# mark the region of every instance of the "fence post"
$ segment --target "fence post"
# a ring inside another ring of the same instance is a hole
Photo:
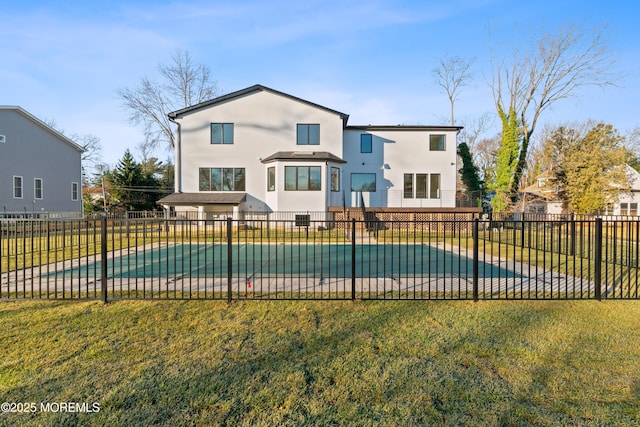
[[[355,301],[356,289],[356,247],[355,242],[356,238],[355,219],[356,218],[352,218],[351,221],[351,288],[352,286],[351,293],[351,299]]]
[[[102,299],[103,303],[107,303],[107,242],[107,220],[106,215],[103,215],[101,219],[101,287]]]
[[[233,265],[232,260],[232,218],[227,216],[227,248],[228,254],[227,252],[228,257],[227,268],[228,270],[227,275],[227,279],[228,303],[232,303],[232,269]]]
[[[570,240],[569,245],[570,243],[569,254],[571,256],[575,256],[576,250],[576,221],[574,213],[572,211],[571,215]]]
[[[602,247],[603,243],[602,226],[602,218],[596,218],[595,228],[594,259],[595,266],[594,270],[594,274],[595,298],[600,301],[602,298],[601,292],[602,266]]]
[[[473,278],[472,282],[473,288],[473,300],[478,302],[479,298],[479,291],[478,287],[479,277],[479,218],[475,218],[473,224],[473,230],[472,234],[473,240]]]

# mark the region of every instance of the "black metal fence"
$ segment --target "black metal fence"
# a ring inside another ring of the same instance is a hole
[[[251,221],[223,220],[102,219],[77,220],[0,220],[0,299],[220,299],[229,301],[243,299],[379,299],[402,300],[457,299],[638,299],[640,221],[569,220],[524,220],[381,221],[373,228],[365,221],[315,221],[309,218],[278,221],[256,219]]]

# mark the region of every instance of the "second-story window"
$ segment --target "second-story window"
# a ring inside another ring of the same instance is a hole
[[[445,141],[445,135],[437,134],[435,135],[430,135],[430,142],[429,147],[430,151],[444,151],[446,150]]]
[[[211,123],[211,144],[233,144],[234,138],[234,127],[233,123]]]
[[[370,134],[361,134],[360,143],[360,152],[363,153],[372,153],[372,135]]]
[[[23,197],[23,177],[19,176],[14,176],[13,179],[13,197],[17,199],[22,199]]]
[[[297,145],[320,145],[319,130],[320,124],[297,124]]]

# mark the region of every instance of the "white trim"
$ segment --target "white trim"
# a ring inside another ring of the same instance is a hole
[[[79,183],[77,182],[72,182],[71,185],[71,200],[74,201],[78,201],[79,199],[80,190]],[[77,194],[76,195],[76,197],[74,199],[74,192]],[[76,188],[75,187],[75,192],[74,190],[74,184]]]
[[[24,197],[24,180],[23,176],[16,176],[14,175],[12,179],[12,186],[13,190],[12,194],[14,199],[23,199]],[[20,177],[20,197],[16,197],[16,183],[15,179]]]
[[[44,198],[44,188],[43,181],[45,181],[41,178],[36,178],[38,177],[34,178],[34,200],[43,200]],[[37,197],[37,187],[36,183],[39,179],[40,183],[40,197]]]
[[[72,140],[45,123],[25,110],[18,106],[12,106],[0,105],[0,110],[10,110],[15,111],[36,124],[63,141],[81,153],[85,151],[82,147]]]

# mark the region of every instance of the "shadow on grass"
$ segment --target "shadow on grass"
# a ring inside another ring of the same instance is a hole
[[[628,408],[639,403],[637,379],[627,394],[620,386],[628,372],[622,368],[604,377],[592,379],[592,363],[609,364],[620,357],[615,346],[611,349],[611,334],[586,334],[594,317],[589,314],[598,302],[436,302],[239,302],[228,306],[219,302],[120,302],[73,313],[73,303],[55,303],[57,307],[39,305],[29,315],[43,309],[53,328],[63,329],[51,365],[2,388],[2,398],[50,400],[61,399],[92,399],[101,402],[101,411],[96,414],[48,414],[53,424],[113,425],[324,425],[328,424],[389,425],[532,425],[605,423],[637,420],[638,413]],[[609,310],[594,310],[595,319],[612,316]],[[53,314],[61,309],[70,312],[64,321]],[[598,346],[609,344],[609,353],[597,351]],[[43,418],[31,418],[36,425]]]

